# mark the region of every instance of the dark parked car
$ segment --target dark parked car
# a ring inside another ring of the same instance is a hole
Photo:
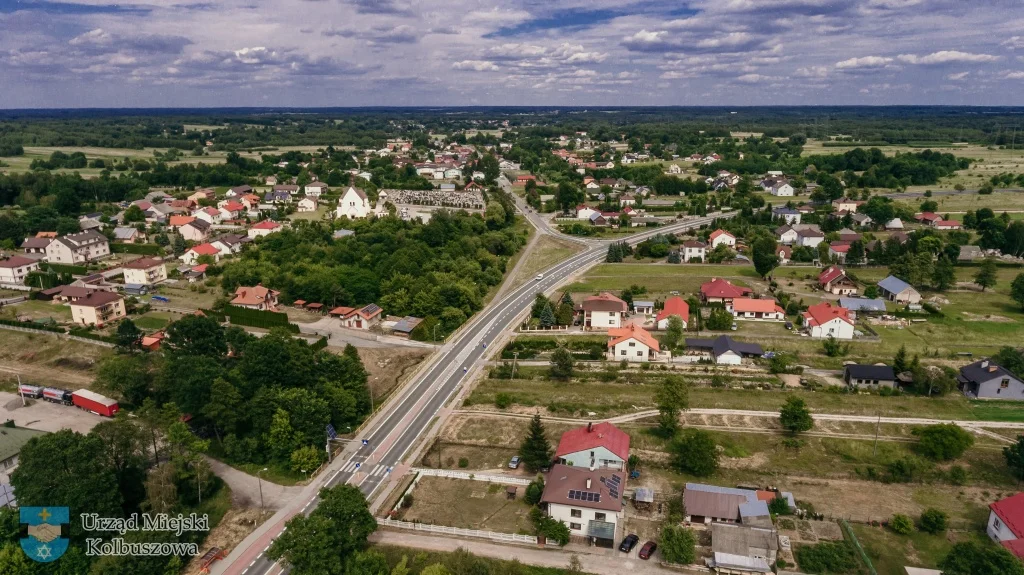
[[[648,541],[643,545],[638,554],[639,557],[644,560],[648,560],[657,548],[657,544],[652,541]]]
[[[619,550],[626,553],[630,552],[633,548],[639,541],[639,537],[635,534],[628,534],[623,540],[619,547]]]

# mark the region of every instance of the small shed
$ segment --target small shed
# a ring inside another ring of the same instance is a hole
[[[132,295],[146,295],[148,291],[146,286],[141,284],[125,284],[123,290],[125,294]]]
[[[324,307],[322,303],[309,303],[305,306],[307,310],[316,313],[323,313],[323,309]]]
[[[518,487],[514,485],[510,485],[506,487],[506,493],[507,499],[512,500],[516,499]]]
[[[301,300],[295,300],[293,303],[294,307],[301,308],[305,306],[307,302],[304,300],[299,299]]]

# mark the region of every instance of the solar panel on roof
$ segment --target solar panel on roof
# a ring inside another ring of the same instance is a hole
[[[367,304],[363,309],[364,312],[368,314],[372,314],[377,312],[377,311],[381,309],[377,304]]]

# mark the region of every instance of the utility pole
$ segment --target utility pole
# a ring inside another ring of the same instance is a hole
[[[876,431],[873,446],[873,452],[872,456],[874,459],[876,452],[877,448],[877,444],[879,432],[880,422],[880,412],[878,418],[876,422]]]
[[[262,488],[262,484],[260,474],[263,472],[267,471],[268,468],[264,468],[256,474],[258,481],[261,506],[260,504],[261,516],[264,510],[264,502]]]
[[[24,395],[21,389],[21,385],[22,385],[20,378],[20,374],[16,374],[18,383],[18,391],[23,403],[24,408],[27,404]]]
[[[514,380],[516,364],[517,359],[518,355],[519,352],[515,351],[517,352],[513,352],[513,363],[512,368],[511,379]]]

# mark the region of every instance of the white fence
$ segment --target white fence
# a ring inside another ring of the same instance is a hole
[[[484,539],[504,543],[538,544],[537,537],[528,535],[502,533],[489,531],[476,530],[401,521],[387,518],[377,518],[378,525],[423,532]]]
[[[412,468],[411,471],[422,476],[431,476],[473,480],[495,483],[522,485],[529,485],[532,480],[528,478],[513,477],[511,476],[479,474],[474,473],[448,470],[424,468]]]
[[[75,336],[61,333],[23,327],[0,324],[0,328],[15,331],[30,333],[50,335],[54,336],[109,348],[115,347],[113,343]]]

